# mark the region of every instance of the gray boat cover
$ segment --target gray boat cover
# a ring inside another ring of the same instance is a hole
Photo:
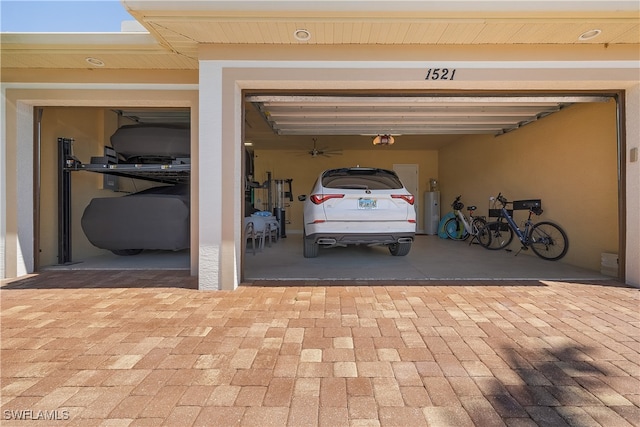
[[[134,249],[157,250],[182,250],[190,247],[190,209],[188,185],[157,187],[122,197],[104,198],[94,198],[85,209],[81,221],[82,228],[89,241],[96,247],[109,250],[129,250]]]
[[[159,124],[136,124],[134,125],[126,125],[119,128],[110,138],[111,144],[117,153],[127,160],[141,157],[143,158],[147,157],[158,158],[164,157],[169,158],[190,157],[190,129],[188,125]]]

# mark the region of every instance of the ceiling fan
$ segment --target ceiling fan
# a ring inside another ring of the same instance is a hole
[[[313,148],[305,153],[311,155],[311,157],[318,157],[320,156],[329,157],[333,155],[341,155],[343,150],[338,149],[332,150],[328,150],[329,147],[317,148],[317,138],[313,138]]]

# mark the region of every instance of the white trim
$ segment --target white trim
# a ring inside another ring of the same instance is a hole
[[[200,79],[202,83],[199,93],[199,150],[197,160],[199,165],[198,208],[199,227],[198,270],[198,290],[218,290],[223,288],[222,277],[223,273],[221,264],[223,248],[222,229],[222,207],[220,202],[223,198],[222,148],[223,132],[222,116],[223,112],[222,91],[223,69],[215,63],[201,64],[200,71]]]
[[[435,59],[430,61],[368,61],[334,61],[312,60],[292,60],[288,61],[266,60],[228,60],[202,59],[199,64],[214,62],[224,68],[318,68],[318,64],[322,64],[322,68],[367,69],[392,69],[396,68],[401,69],[423,68],[436,65],[440,67],[478,69],[615,69],[640,69],[640,61],[625,60],[615,61],[490,61],[456,61]]]
[[[0,279],[7,279],[6,266],[6,257],[7,253],[6,248],[6,225],[7,209],[6,196],[7,192],[6,175],[7,174],[6,167],[7,148],[6,143],[6,124],[7,120],[6,113],[6,105],[7,103],[5,89],[4,85],[0,85],[1,104],[0,105],[0,122],[3,124],[0,128]]]
[[[34,120],[33,107],[23,102],[18,102],[16,106],[17,124],[16,135],[17,141],[31,141],[31,144],[17,144],[16,149],[16,165],[19,165],[17,172],[18,176],[16,192],[17,228],[18,237],[16,241],[17,275],[22,276],[33,272],[35,263],[34,242],[35,231],[34,226],[34,202],[33,198],[34,192],[33,170],[34,164],[34,146],[33,142],[34,128]],[[30,171],[24,174],[20,169]]]

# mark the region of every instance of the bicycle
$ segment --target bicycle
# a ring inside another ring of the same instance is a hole
[[[470,236],[474,236],[473,237],[469,244],[472,244],[474,240],[478,237],[479,230],[483,229],[487,222],[485,218],[481,216],[473,216],[473,212],[477,209],[476,206],[470,206],[466,208],[469,212],[468,218],[462,211],[464,205],[460,200],[462,195],[458,195],[451,205],[455,215],[444,223],[444,230],[449,238],[455,240],[465,240]]]
[[[565,256],[568,250],[568,237],[564,230],[558,225],[549,221],[534,223],[531,219],[533,215],[540,216],[543,212],[540,200],[526,200],[510,202],[500,193],[496,198],[489,198],[495,204],[500,203],[498,220],[487,223],[484,229],[479,232],[478,239],[481,245],[487,249],[498,250],[507,247],[512,241],[515,234],[523,245],[518,253],[531,247],[534,253],[542,259],[553,261],[558,260]],[[528,218],[525,222],[523,231],[518,227],[506,206],[512,204],[513,210],[528,210]]]

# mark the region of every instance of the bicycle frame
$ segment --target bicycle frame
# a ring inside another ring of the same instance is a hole
[[[456,210],[455,213],[462,223],[467,233],[471,235],[474,235],[472,227],[472,224],[473,218],[467,218],[467,216],[461,211],[463,210]]]
[[[531,211],[529,211],[529,217],[526,223],[525,222],[525,227],[524,232],[520,229],[513,218],[509,213],[504,204],[501,208],[501,215],[507,222],[518,238],[524,245],[528,245],[528,236],[527,238],[529,227],[531,224]]]

